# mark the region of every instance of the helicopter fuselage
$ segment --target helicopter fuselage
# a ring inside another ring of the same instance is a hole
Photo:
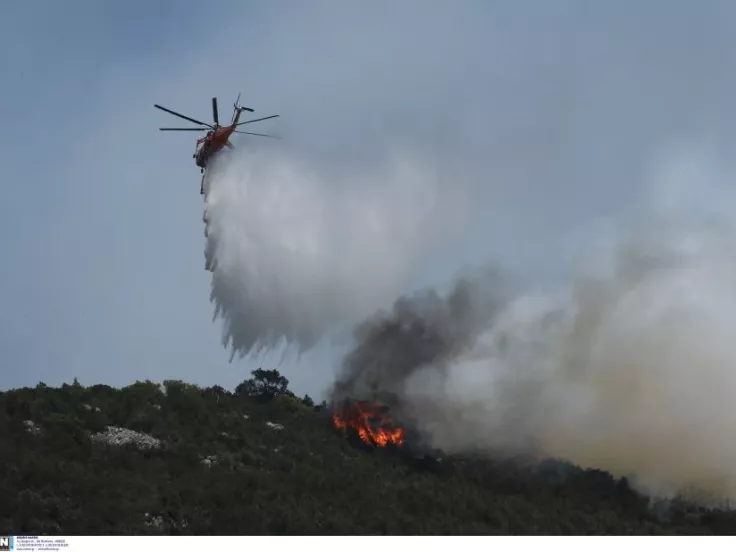
[[[221,150],[224,146],[233,147],[228,140],[235,129],[235,124],[224,127],[219,127],[213,131],[209,131],[206,136],[197,140],[197,144],[194,156],[196,165],[204,170],[211,156]]]

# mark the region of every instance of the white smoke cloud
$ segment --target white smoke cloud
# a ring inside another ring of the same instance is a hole
[[[437,166],[409,152],[398,151],[382,165],[370,167],[368,171],[346,170],[324,167],[286,151],[260,150],[249,147],[246,157],[239,150],[219,157],[207,172],[205,207],[207,268],[213,272],[211,298],[224,325],[224,345],[241,356],[287,343],[305,351],[330,330],[354,323],[405,290],[417,266],[435,245],[459,228],[462,199],[462,182],[445,180]]]
[[[465,446],[469,439],[497,448],[532,443],[538,452],[571,460],[584,466],[606,469],[620,476],[631,476],[648,491],[665,496],[695,488],[722,497],[736,498],[736,416],[732,398],[736,385],[736,346],[731,333],[736,324],[736,229],[724,215],[724,204],[716,201],[714,210],[693,198],[722,197],[713,186],[716,173],[706,159],[694,164],[691,158],[685,163],[690,170],[665,171],[655,190],[653,218],[635,224],[617,245],[600,256],[597,271],[575,283],[570,294],[555,301],[526,298],[513,302],[496,320],[472,351],[449,368],[442,398],[453,411],[462,411],[468,420],[471,433],[464,432]]]
[[[346,366],[341,391],[348,394],[362,381],[383,382],[403,397],[403,405],[436,446],[451,451],[475,449],[507,453],[532,453],[566,459],[582,466],[608,470],[618,476],[627,476],[645,491],[663,497],[696,491],[711,499],[736,498],[736,410],[733,405],[736,383],[736,231],[736,203],[728,201],[735,181],[731,170],[702,155],[691,154],[668,163],[655,173],[650,199],[631,219],[619,220],[619,233],[611,232],[592,255],[579,278],[557,294],[524,294],[509,301],[489,318],[474,317],[484,324],[462,335],[452,334],[459,320],[474,320],[462,311],[435,308],[416,338],[405,330],[406,313],[423,313],[421,308],[402,309],[375,321]],[[406,343],[407,366],[393,366],[394,377],[381,373],[380,355],[397,343]],[[394,332],[394,337],[377,339],[379,332]],[[426,362],[427,351],[436,350],[434,361]],[[417,295],[414,304],[427,302]]]

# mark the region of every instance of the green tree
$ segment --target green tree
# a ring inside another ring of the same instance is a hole
[[[252,378],[244,381],[235,388],[235,395],[241,397],[255,397],[269,400],[282,395],[289,395],[293,394],[288,390],[289,381],[276,370],[264,370],[260,368],[251,372],[253,376]]]

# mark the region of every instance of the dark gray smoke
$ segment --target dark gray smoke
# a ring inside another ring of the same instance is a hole
[[[334,401],[357,397],[361,399],[377,401],[391,406],[394,411],[404,410],[404,416],[408,416],[407,403],[402,400],[405,385],[412,375],[423,369],[430,369],[441,374],[452,360],[472,348],[480,332],[488,327],[494,315],[502,306],[508,293],[506,284],[498,271],[490,267],[460,276],[444,297],[434,289],[427,289],[397,299],[390,312],[379,312],[356,327],[354,335],[357,346],[344,360],[342,373],[334,385],[332,395]]]

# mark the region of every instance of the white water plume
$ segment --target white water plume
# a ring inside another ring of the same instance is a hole
[[[417,265],[432,248],[457,226],[460,184],[453,182],[453,189],[446,185],[437,167],[419,157],[401,151],[384,164],[365,171],[330,170],[283,151],[267,152],[250,149],[244,157],[240,151],[219,157],[210,167],[205,185],[206,265],[212,272],[211,298],[224,325],[224,345],[242,356],[286,343],[306,351],[330,329],[352,324],[405,289]]]

